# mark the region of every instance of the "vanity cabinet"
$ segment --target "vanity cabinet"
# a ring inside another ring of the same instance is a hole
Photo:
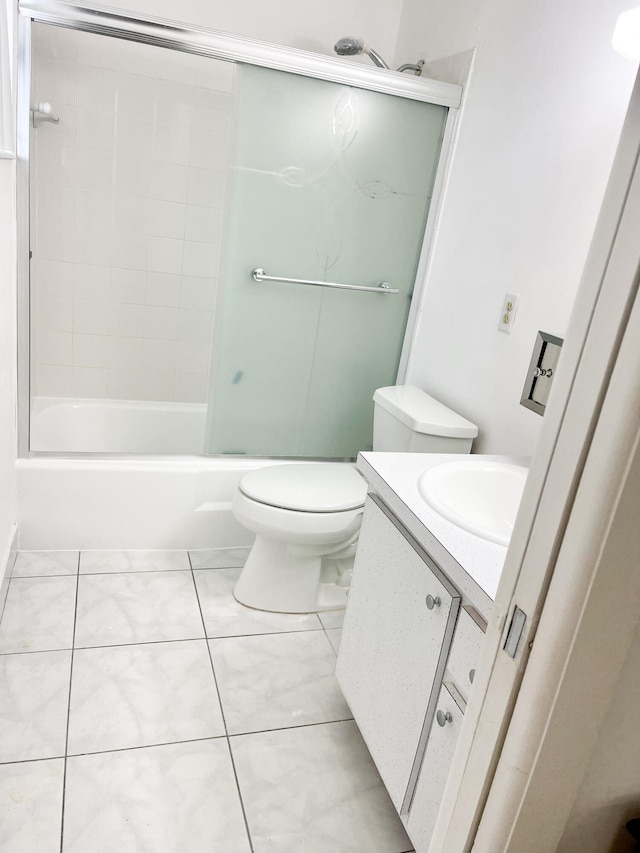
[[[398,813],[405,811],[413,793],[442,680],[460,604],[460,597],[455,588],[417,543],[403,529],[384,505],[371,495],[366,502],[336,670],[336,675],[356,721]]]

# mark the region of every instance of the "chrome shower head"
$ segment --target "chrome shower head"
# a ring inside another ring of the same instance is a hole
[[[343,37],[335,44],[334,49],[337,54],[343,56],[349,56],[358,55],[363,53],[369,56],[376,66],[383,68],[389,69],[388,64],[381,58],[377,52],[367,46],[362,39],[353,37]]]

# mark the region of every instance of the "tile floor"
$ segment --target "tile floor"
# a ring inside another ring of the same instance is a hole
[[[277,853],[404,853],[412,847],[381,783],[333,675],[341,628],[341,612],[302,616],[264,613],[241,607],[231,593],[248,549],[216,549],[196,552],[21,552],[16,562],[0,624],[0,850],[4,853]]]

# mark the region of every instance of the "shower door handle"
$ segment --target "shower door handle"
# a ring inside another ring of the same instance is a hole
[[[251,273],[254,280],[259,282],[268,281],[333,288],[377,293],[387,295],[396,294],[400,293],[399,289],[392,288],[388,282],[381,281],[375,286],[354,285],[312,280],[305,280],[267,275],[263,268],[254,268]]]

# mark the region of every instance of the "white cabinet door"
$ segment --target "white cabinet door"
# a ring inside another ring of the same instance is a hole
[[[396,808],[400,813],[407,791],[416,759],[425,740],[440,684],[459,606],[459,595],[419,547],[402,532],[370,496],[366,504],[348,600],[336,673],[343,692]]]
[[[439,696],[428,742],[408,818],[405,822],[406,829],[417,853],[427,853],[441,802],[442,796],[463,718],[463,712],[444,685]]]

